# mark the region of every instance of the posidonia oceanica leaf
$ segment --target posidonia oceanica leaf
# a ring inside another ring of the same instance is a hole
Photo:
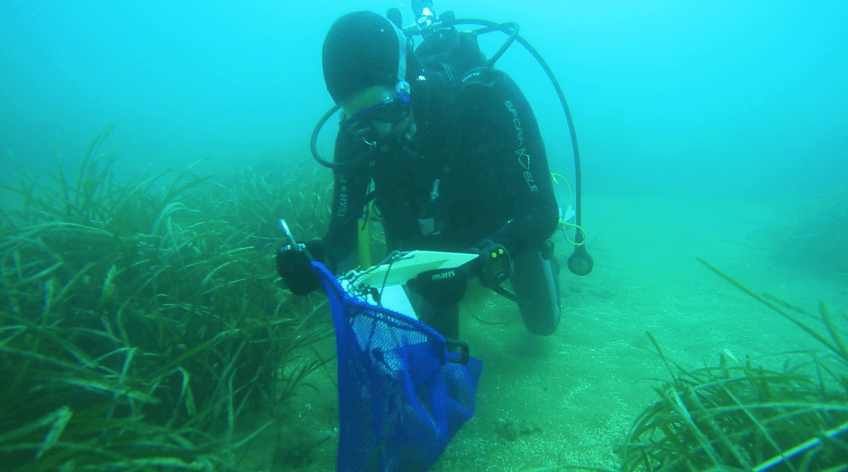
[[[25,437],[38,430],[45,427],[50,426],[49,430],[36,453],[36,458],[39,458],[53,446],[58,440],[72,416],[71,408],[63,406],[39,419],[31,422],[17,429],[0,434],[0,444],[10,444]]]

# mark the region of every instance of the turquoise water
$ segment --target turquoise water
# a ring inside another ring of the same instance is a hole
[[[847,5],[839,0],[821,2],[769,1],[695,3],[670,1],[474,2],[436,2],[437,11],[451,9],[460,16],[519,22],[522,34],[550,64],[569,101],[584,159],[585,187],[591,193],[736,195],[770,200],[788,194],[798,197],[839,183],[845,172],[848,60]],[[15,1],[0,5],[0,112],[0,146],[30,163],[52,162],[53,146],[58,143],[69,162],[81,154],[91,137],[111,121],[126,158],[125,169],[129,173],[167,155],[171,164],[186,164],[207,156],[211,170],[236,165],[251,156],[276,156],[282,163],[308,160],[308,139],[315,123],[332,104],[321,79],[320,49],[324,34],[336,17],[353,9],[401,8],[408,24],[412,19],[408,4],[372,1],[290,5],[272,2],[143,2],[131,4],[93,1],[67,3]],[[571,149],[562,113],[542,71],[519,46],[514,46],[498,64],[517,80],[530,98],[544,130],[553,168],[562,174],[571,171]],[[484,50],[491,54],[503,37],[484,36]],[[323,138],[322,151],[331,152],[332,132]]]
[[[844,2],[661,2],[597,1],[437,2],[436,9],[453,9],[458,16],[520,22],[522,34],[547,60],[563,88],[574,118],[583,163],[584,221],[596,271],[584,278],[562,273],[563,303],[567,316],[555,337],[539,339],[525,333],[512,305],[495,295],[475,288],[463,306],[461,331],[485,364],[476,417],[463,428],[435,470],[526,470],[568,463],[612,467],[612,443],[625,434],[634,416],[655,400],[648,378],[663,378],[665,370],[644,333],[650,330],[669,357],[690,368],[716,361],[720,353],[739,358],[817,346],[808,337],[707,270],[694,258],[701,257],[758,292],[767,292],[815,313],[820,299],[837,310],[848,307],[848,54],[848,5]],[[75,169],[90,139],[109,122],[116,126],[108,142],[124,153],[115,168],[119,178],[205,160],[195,171],[220,174],[269,157],[282,168],[318,166],[309,159],[308,140],[314,124],[332,104],[324,88],[320,67],[320,44],[332,20],[351,9],[401,7],[409,23],[408,6],[377,2],[290,5],[255,1],[237,5],[220,2],[32,2],[3,2],[0,15],[0,168],[38,173],[58,159],[66,169]],[[537,64],[515,44],[497,65],[513,76],[531,100],[544,133],[552,169],[572,178],[571,143],[554,94]],[[293,401],[289,428],[320,441],[334,429],[334,391],[326,372],[311,380],[324,394],[305,391]],[[307,470],[327,470],[333,459],[333,441],[322,442]],[[260,444],[247,470],[263,470],[268,451]],[[326,128],[318,147],[326,157],[332,150],[332,133]],[[505,425],[517,425],[522,434],[510,441],[503,433]],[[482,46],[491,54],[502,38],[485,37]],[[568,257],[568,242],[557,236],[557,256]],[[3,193],[2,209],[14,208],[18,202]],[[14,181],[4,170],[0,184]]]

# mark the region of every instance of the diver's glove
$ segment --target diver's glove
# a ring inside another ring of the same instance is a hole
[[[468,273],[463,266],[453,269],[439,269],[426,271],[422,272],[412,279],[408,280],[407,285],[413,291],[421,295],[431,303],[435,305],[448,305],[458,303],[462,298],[466,292],[468,280]]]
[[[320,262],[324,262],[324,248],[320,240],[314,239],[303,243],[297,243],[301,250],[297,250],[290,245],[283,246],[278,249],[276,257],[276,265],[278,273],[292,293],[299,295],[306,295],[322,286],[318,277],[309,266],[311,259]]]
[[[504,246],[488,239],[484,239],[471,248],[468,252],[479,254],[479,256],[466,264],[469,272],[478,278],[483,286],[489,288],[493,288],[498,286],[508,278],[512,267],[510,255]]]

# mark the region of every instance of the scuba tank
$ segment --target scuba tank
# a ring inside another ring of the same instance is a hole
[[[423,40],[414,50],[415,54],[425,69],[434,70],[444,69],[452,77],[460,77],[471,70],[486,65],[486,58],[480,49],[476,34],[469,31],[460,31],[454,26],[429,30]],[[445,12],[439,17],[440,21],[455,21],[454,12]],[[423,2],[413,2],[414,5]]]

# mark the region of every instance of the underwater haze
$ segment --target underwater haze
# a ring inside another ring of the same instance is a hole
[[[508,280],[497,293],[472,280],[458,308],[461,339],[484,365],[474,396],[474,416],[453,437],[432,472],[588,470],[626,472],[694,470],[779,470],[848,470],[848,154],[848,0],[503,1],[435,0],[436,13],[452,9],[458,17],[519,23],[521,36],[543,56],[565,93],[579,144],[583,186],[577,188],[571,136],[555,90],[540,64],[516,41],[497,62],[523,89],[538,118],[562,210],[583,196],[575,222],[562,221],[548,241],[563,321],[550,337],[528,333]],[[299,296],[284,287],[273,257],[285,242],[277,220],[284,219],[296,239],[306,241],[326,234],[334,190],[332,172],[311,159],[310,138],[317,123],[333,105],[320,70],[322,42],[333,21],[351,10],[400,8],[406,26],[414,23],[409,3],[378,2],[1,0],[0,19],[0,470],[185,470],[326,472],[335,469],[344,429],[339,398],[351,398],[337,378],[337,348],[327,296]],[[357,231],[357,247],[374,262],[386,256],[385,232],[375,211]],[[319,135],[317,150],[330,160],[337,123],[332,118]],[[501,31],[479,37],[483,52],[492,57],[507,37]],[[574,274],[575,261],[595,260],[590,275]],[[391,373],[397,354],[372,356]]]
[[[540,52],[560,81],[573,115],[582,156],[584,192],[674,195],[684,193],[762,198],[794,198],[842,184],[846,175],[848,143],[848,6],[845,2],[759,1],[576,1],[476,2],[466,1],[435,1],[436,11],[453,10],[457,16],[519,22],[522,36]],[[408,2],[202,2],[10,1],[0,4],[0,143],[5,162],[11,153],[29,166],[52,165],[56,146],[67,165],[73,166],[92,137],[110,122],[116,126],[110,141],[124,152],[119,166],[131,173],[160,158],[177,167],[207,157],[206,166],[230,168],[249,158],[270,156],[299,163],[309,159],[308,142],[314,125],[332,103],[322,81],[320,54],[323,36],[336,18],[349,10],[401,8],[406,25],[413,21]],[[511,74],[530,98],[543,128],[553,168],[563,174],[572,169],[570,139],[555,94],[538,64],[516,43],[497,65]],[[482,38],[485,51],[492,54],[504,37],[499,33]],[[331,133],[324,133],[321,150],[331,152]]]

